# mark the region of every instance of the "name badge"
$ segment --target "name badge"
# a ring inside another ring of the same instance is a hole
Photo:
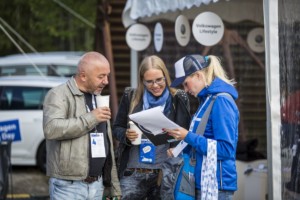
[[[141,163],[145,163],[154,164],[155,162],[155,156],[156,148],[155,146],[150,140],[146,139],[142,139],[140,147],[140,156],[139,160]]]
[[[105,148],[104,137],[103,133],[90,133],[90,139],[91,145],[90,143],[91,148],[91,152],[92,158],[105,158],[106,156]]]

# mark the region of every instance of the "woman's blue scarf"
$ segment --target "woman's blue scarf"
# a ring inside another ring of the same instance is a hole
[[[153,95],[146,89],[144,89],[143,100],[143,105],[145,110],[151,108],[158,106],[163,106],[165,103],[164,112],[162,113],[167,114],[168,111],[170,111],[171,103],[171,95],[167,87],[166,87],[161,96],[157,97]]]

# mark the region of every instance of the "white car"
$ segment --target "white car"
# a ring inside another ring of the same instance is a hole
[[[42,125],[43,111],[42,112],[44,98],[47,92],[53,87],[65,82],[69,79],[65,77],[32,76],[10,76],[5,77],[0,77],[0,141],[10,140],[10,139],[14,140],[11,146],[11,159],[12,165],[38,165],[43,172],[46,168],[46,148]]]
[[[76,73],[77,67],[78,62],[84,52],[46,52],[42,53],[36,53],[18,54],[0,57],[0,76],[8,76],[31,75],[35,75],[56,76],[64,76],[68,77],[73,75]]]

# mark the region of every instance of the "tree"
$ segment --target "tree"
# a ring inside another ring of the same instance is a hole
[[[0,1],[0,17],[6,22],[39,52],[48,51],[87,51],[93,49],[94,37],[94,28],[84,23],[58,4],[60,2],[66,5],[76,13],[80,15],[88,21],[94,24],[96,19],[96,0],[90,1],[68,0],[56,0],[50,1],[30,0],[26,1],[20,0],[13,0],[9,1]],[[8,38],[2,30],[0,32],[0,56],[20,52]],[[4,24],[0,23],[24,50],[26,53],[31,51],[4,26]]]

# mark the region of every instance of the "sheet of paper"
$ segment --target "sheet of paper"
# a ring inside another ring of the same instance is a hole
[[[172,153],[174,157],[177,157],[187,145],[187,143],[182,140],[176,147],[172,149]]]
[[[162,131],[163,128],[171,129],[178,128],[181,127],[175,123],[167,118],[162,112],[160,107],[155,107],[153,108],[129,115],[129,118],[133,121],[140,125],[151,132],[153,135],[157,135],[165,132]]]

